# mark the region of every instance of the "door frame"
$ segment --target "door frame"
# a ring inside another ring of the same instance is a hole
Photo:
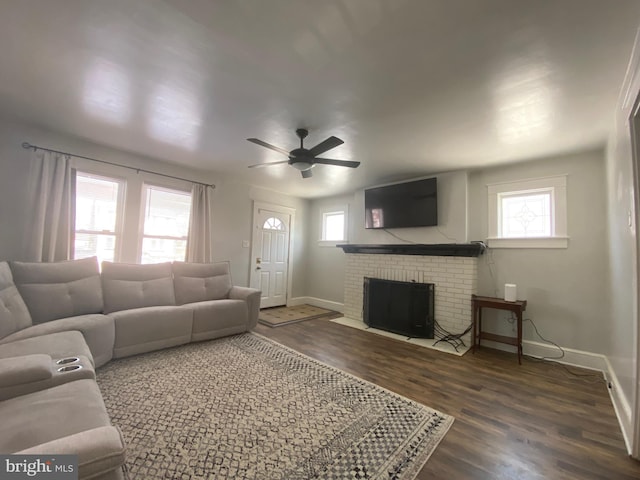
[[[290,217],[288,254],[287,265],[286,305],[288,306],[292,295],[292,284],[294,268],[294,237],[295,217],[296,209],[281,205],[268,203],[254,200],[253,205],[252,224],[251,243],[249,267],[249,281],[250,285],[254,285],[253,281],[253,277],[255,270],[255,258],[259,256],[256,247],[258,240],[258,229],[262,226],[256,224],[260,210],[267,210],[291,216]]]
[[[640,460],[640,307],[639,303],[640,299],[640,236],[637,230],[640,220],[640,95],[635,99],[630,118],[630,127],[633,181],[633,204],[634,210],[633,215],[630,219],[635,230],[635,282],[636,290],[633,305],[634,320],[636,324],[636,336],[635,341],[636,365],[634,371],[635,400],[632,406],[632,423],[631,456]]]

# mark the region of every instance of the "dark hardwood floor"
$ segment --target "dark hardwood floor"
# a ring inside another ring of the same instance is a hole
[[[485,348],[459,357],[336,324],[325,319],[317,319],[275,328],[258,325],[256,332],[324,362],[455,417],[453,426],[420,473],[417,479],[608,479],[640,479],[640,463],[628,457],[621,432],[602,376],[591,371],[571,367],[574,376],[558,365],[526,358],[520,367],[515,355]]]

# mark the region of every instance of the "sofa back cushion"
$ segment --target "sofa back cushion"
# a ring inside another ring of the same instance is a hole
[[[98,266],[97,256],[83,259],[49,263],[29,262],[11,262],[10,266],[14,281],[28,308],[34,324],[62,318],[87,314],[101,313],[103,308],[103,298]]]
[[[109,313],[129,309],[156,306],[175,305],[175,299],[171,266],[170,262],[155,264],[136,264],[114,263],[104,261],[102,265],[102,281],[104,296],[104,312]]]
[[[0,262],[0,339],[5,337],[10,334],[28,327],[32,325],[32,320],[26,305],[23,300],[13,281],[11,271],[7,262]]]
[[[173,262],[173,268],[176,302],[179,305],[196,302],[210,300],[215,300],[227,298],[232,285],[229,262],[209,263],[204,264],[200,263]]]

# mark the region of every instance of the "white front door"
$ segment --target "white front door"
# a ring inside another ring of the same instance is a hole
[[[265,208],[256,207],[254,210],[252,259],[251,286],[262,291],[261,302],[261,308],[286,305],[288,280],[290,231],[291,225],[291,214]]]

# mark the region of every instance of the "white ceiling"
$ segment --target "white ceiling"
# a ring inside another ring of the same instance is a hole
[[[302,197],[326,196],[377,184],[439,172],[549,156],[603,145],[613,124],[613,113],[640,18],[640,0],[253,0],[0,0],[0,111],[43,126],[117,148],[189,166],[233,175],[245,181]],[[310,180],[288,165],[248,170],[250,164],[286,160],[282,155],[245,141],[252,136],[289,150],[299,146],[294,131],[301,126],[311,130],[305,146],[310,147],[333,134],[346,142],[322,157],[361,161],[359,169],[317,165]]]

